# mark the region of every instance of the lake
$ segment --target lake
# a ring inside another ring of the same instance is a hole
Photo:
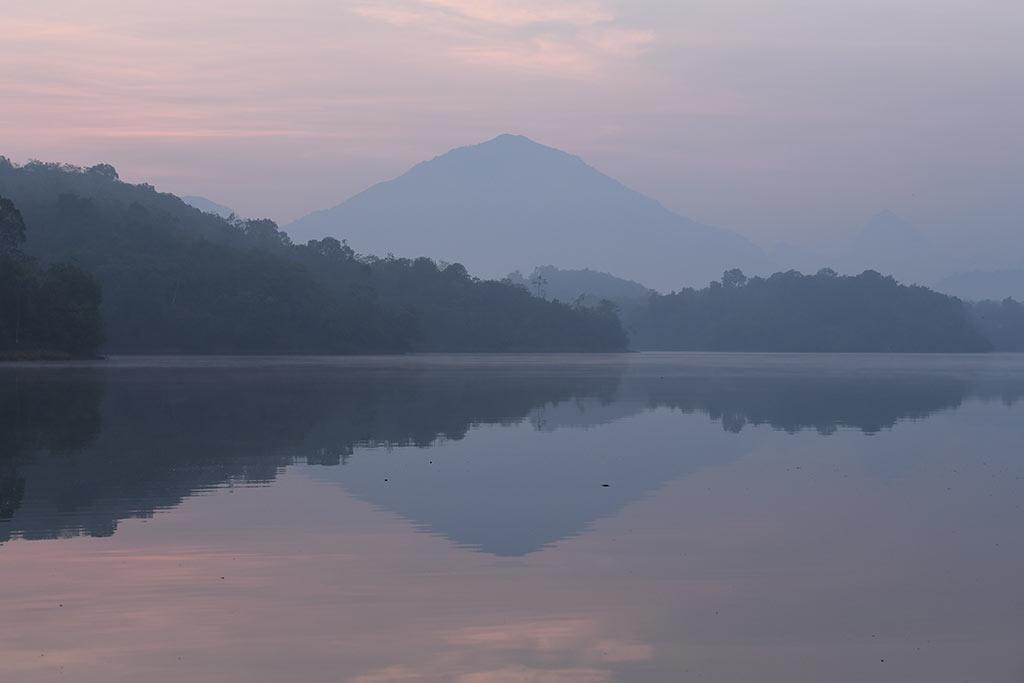
[[[370,358],[116,358],[103,363],[0,365],[0,681],[338,682],[578,683],[663,681],[1014,682],[1024,681],[1024,356],[629,354],[526,356],[409,356]]]

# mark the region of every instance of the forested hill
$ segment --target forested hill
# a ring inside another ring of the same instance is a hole
[[[90,355],[101,338],[108,340],[100,351],[115,353],[365,353],[419,351],[583,351],[662,350],[866,352],[973,352],[1024,348],[1021,306],[1014,301],[968,307],[958,299],[918,286],[904,286],[871,270],[852,278],[824,270],[809,277],[793,271],[749,279],[736,269],[705,289],[686,289],[667,295],[648,292],[640,285],[595,272],[539,268],[526,283],[474,279],[461,264],[440,264],[430,259],[363,256],[333,237],[296,246],[272,221],[228,219],[195,209],[177,197],[120,181],[114,168],[104,164],[87,169],[36,162],[17,167],[0,156],[0,195],[10,200],[17,249],[7,248],[0,285],[0,345],[8,357],[29,350],[57,350],[74,355]],[[567,303],[542,298],[560,287],[580,301]],[[103,321],[102,330],[96,324],[97,306]]]
[[[99,309],[100,303],[100,286],[92,276],[71,264],[54,263],[45,268],[23,251],[27,231],[21,213],[9,199],[0,195],[0,360],[63,359],[95,356],[103,338]]]
[[[157,192],[152,186],[125,184],[109,164],[83,168],[34,161],[19,167],[0,157],[0,195],[8,197],[23,215],[27,234],[26,251],[44,262],[69,261],[95,275],[103,289],[102,314],[109,353],[336,353],[422,351],[607,351],[624,349],[627,341],[614,311],[545,301],[512,284],[476,280],[459,264],[441,266],[430,260],[361,256],[334,238],[297,246],[269,220],[230,220],[195,209],[173,195]]]
[[[654,291],[642,284],[590,269],[570,270],[548,265],[535,267],[528,277],[517,270],[507,277],[512,282],[527,288],[538,296],[548,299],[570,302],[580,301],[592,305],[598,305],[603,299],[619,303],[646,299]]]
[[[758,351],[793,352],[989,352],[994,345],[976,326],[972,312],[958,299],[918,286],[905,286],[872,270],[857,276],[840,276],[827,268],[812,276],[793,271],[749,279],[739,270],[728,271],[721,280],[701,290],[687,289],[667,295],[652,295],[645,306],[630,310],[627,323],[635,348],[665,350]]]

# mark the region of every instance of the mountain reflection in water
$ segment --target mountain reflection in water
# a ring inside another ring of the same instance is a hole
[[[632,354],[615,356],[417,356],[384,358],[118,359],[104,363],[0,367],[0,680],[24,683],[76,682],[315,683],[587,683],[689,681],[949,683],[1020,680],[1024,557],[1020,528],[1024,499],[1023,357]]]
[[[968,399],[998,400],[1010,405],[1024,395],[1024,375],[989,368],[982,360],[950,362],[942,357],[764,356],[697,354],[648,354],[627,356],[483,357],[433,356],[361,359],[121,360],[95,365],[0,368],[0,541],[115,534],[119,520],[149,516],[217,486],[267,484],[295,463],[328,466],[314,474],[456,543],[500,556],[523,556],[573,535],[674,479],[739,458],[750,449],[745,428],[765,425],[794,434],[809,429],[825,436],[844,428],[871,434],[961,406]],[[671,418],[656,420],[656,427],[620,442],[589,433],[596,426],[654,413],[707,415],[711,422],[674,433]],[[508,428],[479,435],[481,441],[461,450],[458,442],[489,425]],[[630,452],[638,439],[646,441],[642,454]]]

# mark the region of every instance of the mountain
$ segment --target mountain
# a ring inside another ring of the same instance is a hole
[[[819,268],[830,268],[842,274],[857,275],[869,269],[892,275],[902,282],[909,284],[929,284],[957,270],[957,264],[963,264],[961,255],[944,245],[937,244],[933,238],[899,215],[887,210],[876,214],[860,229],[850,236],[814,246],[801,246],[784,243],[778,244],[768,250],[769,256],[783,268],[815,273]]]
[[[815,272],[823,267],[827,267],[838,260],[839,249],[837,245],[830,244],[827,248],[822,245],[806,246],[783,241],[766,247],[766,254],[783,270],[796,270],[802,272]]]
[[[893,274],[902,281],[909,283],[928,283],[950,270],[950,255],[945,254],[913,225],[891,211],[884,211],[877,214],[850,240],[844,245],[834,268],[846,274],[857,274],[869,269]]]
[[[1007,269],[995,271],[977,271],[958,273],[945,278],[936,283],[937,290],[968,300],[975,301],[989,300],[1000,301],[1008,297],[1024,302],[1024,269]]]
[[[750,273],[762,273],[771,267],[762,251],[741,236],[687,219],[589,166],[577,157],[519,136],[505,134],[481,144],[459,148],[418,165],[396,179],[380,183],[334,207],[307,215],[285,227],[296,243],[327,236],[347,239],[357,251],[376,253],[413,253],[458,261],[482,275],[496,277],[540,263],[550,263],[560,268],[591,268],[642,281],[665,292],[686,285],[702,285],[721,276],[723,270],[739,267]]]
[[[181,199],[187,204],[204,212],[226,218],[236,214],[235,210],[201,196],[182,196]]]
[[[588,269],[576,270],[559,269],[553,266],[539,266],[526,278],[517,270],[507,277],[512,283],[525,287],[539,297],[566,302],[574,302],[578,300],[588,305],[594,305],[603,300],[609,300],[615,302],[644,299],[652,293],[651,289],[637,282],[620,278],[610,274]]]

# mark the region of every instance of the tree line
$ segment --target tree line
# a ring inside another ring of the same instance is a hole
[[[421,351],[624,351],[628,341],[614,310],[545,301],[510,283],[475,279],[460,264],[438,264],[428,259],[362,256],[342,242],[330,238],[298,246],[270,220],[227,219],[199,211],[171,194],[157,192],[151,185],[122,183],[113,167],[103,164],[89,168],[38,162],[17,166],[0,157],[0,193],[15,201],[27,230],[24,251],[47,263],[68,262],[76,264],[54,272],[54,278],[91,273],[102,288],[103,351],[114,353],[363,353]]]
[[[993,350],[993,344],[979,328],[970,311],[960,300],[923,287],[902,285],[894,279],[870,270],[856,276],[842,276],[825,268],[812,276],[793,271],[777,273],[769,277],[748,277],[738,270],[727,271],[720,280],[702,289],[686,289],[666,295],[655,294],[626,308],[627,323],[635,348],[663,350],[801,352],[983,352]]]
[[[1014,352],[1024,351],[1024,304],[1012,298],[1007,298],[1001,301],[988,300],[970,303],[970,307],[973,320],[985,336],[990,340],[997,351]]]
[[[734,269],[702,290],[689,288],[663,295],[601,273],[538,269],[534,277],[489,281],[472,277],[463,266],[424,259],[361,255],[341,239],[327,238],[298,246],[272,221],[225,218],[197,210],[173,195],[120,181],[114,167],[103,164],[88,168],[38,162],[17,166],[0,156],[0,195],[6,196],[0,219],[0,355],[89,356],[99,352],[191,354],[462,352],[604,351],[641,350],[874,352],[972,352],[1024,349],[1024,307],[1012,300],[969,304],[920,286],[907,286],[874,271],[843,277],[826,268],[811,276],[792,271],[752,279]]]

